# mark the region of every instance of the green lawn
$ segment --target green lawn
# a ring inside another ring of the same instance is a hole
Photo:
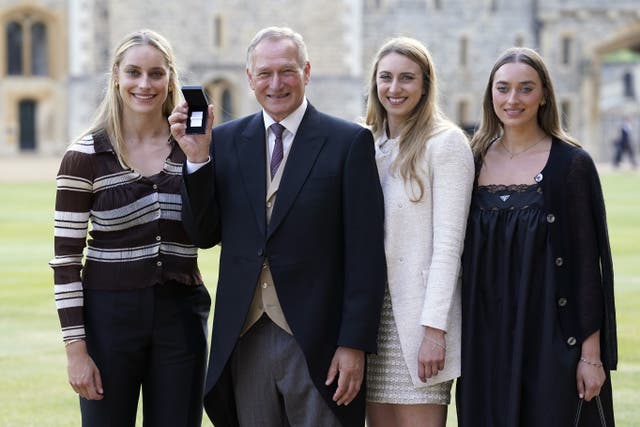
[[[66,382],[66,364],[52,292],[52,274],[47,264],[53,255],[52,228],[54,188],[52,183],[32,183],[26,184],[0,183],[2,202],[0,209],[0,348],[0,425],[9,427],[44,426],[78,426],[80,422],[77,398]],[[616,299],[617,305],[620,361],[619,370],[613,374],[614,393],[617,425],[621,427],[634,427],[640,420],[640,337],[640,239],[640,174],[620,173],[607,173],[602,177],[607,205],[616,272]],[[217,259],[215,250],[201,251],[200,262],[206,282],[211,287],[215,284]],[[455,407],[450,407],[449,427],[455,427]]]

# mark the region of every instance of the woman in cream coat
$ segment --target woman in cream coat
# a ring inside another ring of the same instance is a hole
[[[429,52],[419,41],[405,37],[392,39],[382,46],[374,61],[367,109],[366,122],[376,137],[376,158],[385,200],[385,245],[388,273],[388,282],[378,341],[378,354],[369,356],[367,374],[367,420],[369,427],[384,426],[432,426],[445,427],[452,380],[460,375],[461,308],[460,289],[461,257],[474,173],[473,157],[466,136],[440,112],[437,102],[436,77]]]

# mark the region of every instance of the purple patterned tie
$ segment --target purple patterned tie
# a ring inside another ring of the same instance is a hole
[[[275,143],[270,163],[271,179],[274,177],[283,158],[283,146],[282,137],[285,127],[279,123],[275,122],[269,127],[275,136]]]

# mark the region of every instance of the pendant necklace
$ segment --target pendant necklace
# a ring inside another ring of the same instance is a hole
[[[499,139],[499,142],[506,152],[507,152],[511,159],[520,155],[526,152],[540,143],[545,139],[547,135],[543,133],[543,135],[538,141],[524,149],[524,150],[517,152],[512,152],[506,147],[502,141],[502,138]]]

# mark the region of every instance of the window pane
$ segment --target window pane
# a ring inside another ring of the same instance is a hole
[[[48,73],[47,36],[46,27],[43,23],[36,23],[31,27],[32,43],[32,75],[47,75]]]
[[[36,102],[32,100],[24,100],[19,103],[20,136],[19,134],[20,148],[23,151],[31,151],[36,149],[36,131],[35,127],[36,115]]]
[[[19,75],[23,73],[22,64],[23,60],[22,55],[22,45],[23,41],[22,32],[22,27],[17,22],[9,22],[6,28],[7,44],[7,65],[8,63],[7,71],[9,75]]]
[[[571,56],[572,42],[571,38],[567,37],[566,37],[562,39],[562,63],[565,65],[569,65],[571,62]]]
[[[631,72],[626,72],[623,77],[624,92],[624,96],[628,98],[635,98],[635,91],[633,75]]]

